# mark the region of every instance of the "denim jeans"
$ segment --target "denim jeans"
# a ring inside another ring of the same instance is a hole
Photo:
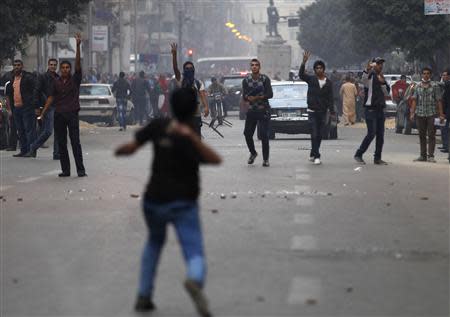
[[[145,198],[143,205],[145,221],[149,230],[149,235],[142,254],[139,290],[139,295],[144,296],[152,297],[154,290],[154,282],[160,255],[165,243],[167,232],[167,225],[173,224],[182,250],[187,269],[187,278],[195,281],[203,286],[205,281],[206,272],[206,268],[201,227],[200,222],[198,205],[196,201],[175,201],[167,203],[159,203]]]
[[[31,150],[30,145],[35,141],[37,132],[36,131],[36,116],[34,107],[23,106],[21,107],[13,107],[13,113],[14,119],[18,133],[19,137],[20,147],[20,153],[26,154]]]
[[[119,124],[122,128],[126,129],[126,117],[127,103],[127,99],[125,98],[116,98],[117,110]]]
[[[365,117],[367,128],[367,134],[356,153],[355,156],[361,157],[367,150],[374,138],[376,138],[376,146],[375,150],[374,159],[377,160],[381,159],[382,154],[382,150],[384,142],[385,120],[384,110],[375,110],[365,109]]]
[[[256,128],[259,123],[259,130],[262,144],[263,160],[269,160],[269,134],[270,116],[269,112],[256,111],[248,110],[245,122],[244,134],[248,148],[251,154],[257,154],[256,153],[253,137]]]
[[[319,158],[321,157],[320,152],[320,147],[322,139],[323,138],[322,133],[324,129],[327,112],[320,112],[314,111],[316,112],[308,112],[308,116],[309,122],[311,126],[311,148],[310,157]]]
[[[30,147],[31,151],[34,151],[40,148],[48,139],[52,134],[53,133],[54,125],[54,115],[55,109],[54,107],[50,107],[47,113],[45,114],[39,134],[36,139],[31,145]],[[55,145],[54,147],[54,155],[55,153]],[[58,144],[55,141],[54,144]]]

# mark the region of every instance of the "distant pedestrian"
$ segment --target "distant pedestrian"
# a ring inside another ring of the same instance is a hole
[[[7,87],[6,95],[7,95],[9,105],[12,111],[19,138],[20,146],[20,152],[12,156],[16,157],[24,157],[31,149],[31,144],[36,140],[36,110],[34,100],[35,83],[36,79],[33,74],[23,70],[23,64],[22,60],[16,59],[13,64],[14,69],[11,73],[11,79],[10,83]]]
[[[411,121],[415,119],[419,131],[420,149],[420,156],[413,161],[420,162],[426,161],[436,163],[434,155],[436,141],[435,136],[436,132],[435,121],[438,117],[441,124],[445,119],[442,103],[442,95],[441,90],[438,84],[431,81],[432,70],[428,67],[422,68],[422,79],[421,83],[417,85],[413,95],[412,106],[410,117]],[[428,145],[428,156],[427,153],[427,143]]]
[[[351,125],[355,124],[356,120],[356,97],[358,96],[358,92],[356,87],[351,78],[348,74],[345,78],[345,83],[341,86],[340,90],[340,94],[342,98],[343,106],[343,119],[344,125]]]
[[[119,76],[119,80],[115,81],[112,87],[112,91],[115,95],[116,99],[117,111],[119,122],[120,127],[119,131],[126,131],[126,123],[127,103],[131,92],[131,88],[129,82],[125,78],[125,73],[120,71]]]
[[[154,154],[151,176],[147,188],[143,205],[145,221],[149,230],[149,235],[142,255],[140,281],[135,310],[139,312],[151,311],[156,308],[153,301],[154,295],[154,284],[160,255],[166,240],[168,225],[173,225],[183,252],[187,269],[187,278],[184,285],[193,300],[200,315],[204,317],[211,316],[206,298],[203,292],[206,273],[206,264],[203,246],[203,240],[200,222],[198,202],[199,190],[199,163],[220,164],[222,159],[210,148],[203,143],[195,130],[193,118],[197,108],[197,98],[195,92],[190,88],[184,88],[174,92],[171,99],[172,113],[175,119],[159,118],[153,120],[145,127],[136,133],[135,141],[120,146],[116,151],[116,155],[129,155],[134,153],[148,141],[153,142]]]
[[[445,123],[440,126],[442,143],[442,147],[440,148],[441,152],[445,153],[449,153],[449,140],[448,135],[449,131],[450,111],[450,100],[449,93],[448,89],[450,81],[450,69],[446,69],[442,74],[441,79],[441,86],[443,97],[443,111],[446,117]]]
[[[145,71],[140,71],[138,76],[132,81],[131,88],[131,94],[136,116],[136,120],[138,121],[141,126],[148,120],[147,103],[147,98],[146,93],[150,96],[151,92],[149,82],[145,78]]]
[[[273,98],[273,92],[270,79],[267,75],[260,73],[261,65],[259,59],[252,59],[250,63],[251,73],[246,76],[242,82],[242,93],[243,99],[249,103],[249,108],[246,115],[244,133],[247,146],[250,152],[250,156],[248,160],[248,164],[253,164],[257,156],[254,143],[253,136],[257,125],[261,139],[263,156],[263,167],[270,167],[269,158],[269,135],[270,121],[271,117],[269,99]]]
[[[327,112],[329,112],[330,116],[335,117],[336,113],[334,108],[333,91],[333,85],[330,79],[327,78],[325,74],[325,65],[323,61],[319,60],[315,61],[313,67],[315,75],[313,76],[305,74],[306,63],[311,55],[309,51],[305,51],[303,55],[303,60],[299,72],[299,77],[308,84],[307,100],[308,108],[308,116],[311,129],[311,150],[309,160],[316,165],[321,164],[321,157],[320,150],[321,142],[323,138],[322,134],[326,123]]]
[[[48,61],[48,68],[46,73],[38,75],[34,95],[35,108],[37,109],[37,114],[40,115],[40,108],[43,107],[47,99],[51,94],[54,88],[54,83],[59,77],[56,71],[57,70],[58,62],[55,58],[50,58]],[[50,105],[46,115],[42,121],[40,132],[35,141],[30,146],[30,151],[24,156],[29,157],[36,157],[37,150],[44,145],[44,144],[54,132],[54,117],[55,109],[54,105]],[[56,136],[54,136],[53,147],[53,160],[59,160],[59,150]]]
[[[365,88],[365,99],[364,103],[365,111],[365,119],[367,127],[367,134],[355,154],[354,158],[359,164],[364,164],[363,155],[367,150],[374,138],[376,138],[376,144],[374,158],[374,164],[379,165],[385,165],[389,164],[382,159],[382,151],[384,142],[385,122],[385,117],[384,110],[386,106],[385,97],[389,95],[390,88],[382,74],[384,59],[378,57],[371,60],[363,73],[362,78]]]
[[[64,60],[60,64],[60,77],[55,80],[52,93],[48,98],[41,113],[40,119],[45,119],[50,106],[54,103],[55,111],[54,123],[55,127],[55,134],[57,138],[59,150],[60,161],[62,172],[57,176],[62,177],[69,177],[71,172],[69,155],[67,147],[67,132],[69,133],[73,154],[75,160],[77,173],[79,177],[83,177],[87,176],[84,165],[83,160],[82,150],[80,142],[79,117],[80,104],[79,99],[79,93],[82,76],[81,61],[80,56],[81,34],[77,33],[75,37],[76,41],[75,70],[73,76],[71,73],[72,66],[70,62]]]
[[[195,69],[194,64],[190,61],[185,62],[182,67],[183,71],[183,75],[178,68],[177,55],[177,44],[172,42],[171,47],[173,69],[178,87],[185,88],[189,88],[193,89],[196,93],[197,97],[197,110],[195,115],[194,120],[196,124],[195,130],[197,134],[201,136],[201,132],[202,122],[201,115],[202,107],[203,105],[203,111],[204,117],[208,117],[209,113],[209,105],[208,105],[206,92],[204,84],[199,80],[195,78]]]

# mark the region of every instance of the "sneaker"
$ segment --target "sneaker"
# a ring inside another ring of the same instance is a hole
[[[123,128],[119,128],[119,131],[123,131]]]
[[[270,165],[269,161],[268,160],[264,160],[262,166],[265,167],[269,167]]]
[[[87,172],[82,171],[77,173],[78,175],[78,177],[85,177],[89,176],[85,173]]]
[[[431,163],[436,163],[436,161],[434,157],[435,156],[430,156],[427,161]]]
[[[156,307],[150,298],[143,296],[139,295],[137,298],[134,308],[135,311],[138,312],[147,312],[152,311],[156,309]]]
[[[251,154],[248,160],[248,164],[253,164],[255,159],[256,158],[258,154],[256,152],[255,154]]]
[[[425,162],[426,160],[426,158],[422,156],[420,156],[412,161],[417,162]]]
[[[14,154],[13,157],[23,157],[27,154],[25,153],[19,152],[21,153]]]
[[[58,174],[58,177],[70,177],[70,173],[66,173],[62,172],[63,173]]]
[[[388,163],[380,159],[375,159],[374,162],[375,165],[388,165]]]
[[[212,315],[209,311],[208,304],[207,300],[200,286],[197,282],[187,279],[184,284],[185,288],[193,301],[198,312],[202,317],[212,317]]]
[[[354,157],[355,161],[359,163],[360,164],[366,164],[362,157],[360,156],[355,155]]]
[[[314,161],[314,165],[320,165],[322,163],[320,159],[321,158],[315,158]]]
[[[35,151],[30,151],[23,156],[24,157],[31,157],[36,158],[37,154],[37,152]]]
[[[449,150],[447,149],[442,149],[441,152],[444,153],[449,153]]]
[[[314,162],[314,158],[315,160],[314,156],[310,156],[309,159],[310,162]]]

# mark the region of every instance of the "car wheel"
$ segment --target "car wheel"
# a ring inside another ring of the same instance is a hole
[[[112,114],[110,118],[109,117],[109,122],[106,123],[111,127],[115,126],[117,123],[118,122],[117,117],[117,111],[118,110],[114,109]]]

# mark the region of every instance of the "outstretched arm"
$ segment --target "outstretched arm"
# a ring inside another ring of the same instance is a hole
[[[303,58],[302,63],[300,67],[299,74],[299,78],[308,83],[310,82],[311,78],[312,77],[306,74],[305,73],[306,63],[308,60],[311,54],[309,51],[305,51],[303,54]]]
[[[173,69],[175,76],[176,80],[179,81],[181,80],[181,75],[178,67],[177,56],[177,45],[176,43],[172,43],[171,46],[172,59]]]
[[[81,33],[76,33],[75,37],[76,41],[76,49],[75,66],[75,72],[81,72],[81,62],[80,53],[81,39],[82,41]]]

